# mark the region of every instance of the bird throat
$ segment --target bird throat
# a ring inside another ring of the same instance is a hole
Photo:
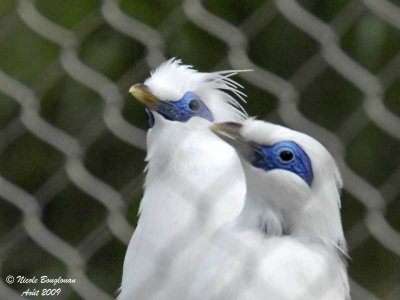
[[[150,127],[151,129],[154,125],[155,121],[153,113],[149,110],[151,109],[145,108],[145,110],[148,121]]]

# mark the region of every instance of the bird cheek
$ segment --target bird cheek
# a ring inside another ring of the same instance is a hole
[[[214,122],[214,118],[211,112],[211,110],[210,112],[207,108],[202,115],[202,119],[203,118],[211,122]]]
[[[156,111],[152,111],[152,114],[154,118],[154,125],[161,124],[165,123],[166,121],[166,120],[160,113]]]
[[[275,184],[282,186],[282,193],[287,193],[293,196],[298,194],[305,195],[309,195],[310,189],[307,183],[297,174],[289,170],[279,169],[274,169],[268,172],[273,175],[275,179]]]

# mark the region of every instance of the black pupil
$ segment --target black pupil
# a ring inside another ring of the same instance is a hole
[[[194,111],[197,111],[199,108],[199,102],[195,100],[192,100],[189,104],[189,108]]]
[[[293,154],[291,151],[287,150],[284,150],[279,153],[280,158],[284,161],[290,161],[292,160],[294,155]]]

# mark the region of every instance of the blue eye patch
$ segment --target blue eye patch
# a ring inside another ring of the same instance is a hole
[[[268,171],[276,169],[280,169],[289,171],[299,176],[310,186],[311,186],[313,179],[313,171],[311,161],[310,159],[303,149],[296,143],[292,141],[282,141],[271,146],[263,145],[255,145],[253,154],[251,160],[251,164],[255,167]]]
[[[195,116],[206,119],[213,123],[214,118],[211,112],[202,100],[194,93],[189,91],[184,94],[182,98],[177,101],[160,101],[157,106],[149,108],[159,113],[168,120],[181,122],[185,122]],[[149,116],[149,121],[150,123],[155,120]]]

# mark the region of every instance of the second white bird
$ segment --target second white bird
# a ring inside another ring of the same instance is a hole
[[[346,249],[339,210],[340,206],[340,196],[339,191],[342,185],[340,174],[332,157],[322,145],[311,137],[284,127],[260,121],[248,120],[242,124],[234,123],[215,124],[211,127],[214,132],[234,147],[240,155],[247,182],[247,194],[244,209],[234,221],[227,224],[217,233],[192,286],[192,292],[188,299],[217,300],[258,300],[263,299],[286,300],[340,300],[349,299],[349,289],[345,261]]]

